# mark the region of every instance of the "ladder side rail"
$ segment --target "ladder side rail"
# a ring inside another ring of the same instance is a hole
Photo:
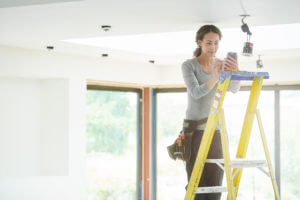
[[[259,77],[255,76],[253,79],[251,91],[245,116],[242,130],[237,151],[236,158],[245,158],[249,142],[250,136],[252,129],[254,118],[259,97],[264,77],[263,76]],[[237,196],[242,173],[244,169],[240,169],[238,173],[236,175],[233,181],[233,182],[235,189],[235,196]],[[233,173],[234,175],[237,169],[233,169]]]
[[[224,160],[224,165],[226,177],[228,194],[228,198],[231,200],[235,200],[236,199],[234,194],[235,194],[233,183],[232,168],[230,157],[230,154],[228,144],[229,146],[227,131],[226,132],[226,127],[224,111],[222,108],[219,117],[219,119],[221,127],[221,138],[222,148]]]
[[[268,164],[269,171],[269,175],[270,175],[273,187],[275,199],[277,200],[281,199],[280,198],[276,181],[274,174],[274,173],[270,157],[269,149],[268,148],[264,131],[263,127],[260,113],[258,109],[256,111],[256,115],[259,128],[262,141],[265,154],[266,159]]]

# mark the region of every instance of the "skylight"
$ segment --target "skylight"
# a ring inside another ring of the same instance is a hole
[[[196,47],[195,38],[195,34],[197,30],[193,31],[158,33],[134,35],[118,36],[105,37],[83,38],[64,40],[66,42],[99,47],[113,50],[117,50],[154,56],[165,56],[190,55]],[[254,27],[249,25],[252,33],[251,42],[254,42],[254,51],[277,50],[300,48],[300,42],[299,38],[300,32],[300,23],[295,24],[274,25],[264,26],[258,26]],[[241,52],[245,41],[246,41],[246,34],[241,31],[240,27],[237,28],[221,29],[223,36],[220,46],[219,53],[223,54],[228,51],[232,51]]]

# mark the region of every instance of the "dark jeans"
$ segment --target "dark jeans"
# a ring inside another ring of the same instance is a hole
[[[223,175],[224,173],[222,169],[215,164],[213,163],[206,163],[204,166],[203,172],[200,180],[199,187],[218,186],[222,185]],[[186,168],[188,180],[189,182],[191,175],[197,155],[202,138],[204,131],[196,130],[193,135],[192,138],[191,156],[190,160],[186,163]],[[210,159],[222,159],[223,157],[221,139],[220,132],[217,130],[214,135],[209,152],[207,158]],[[206,193],[204,194],[198,194],[195,196],[195,200],[219,200],[221,196],[221,193]]]

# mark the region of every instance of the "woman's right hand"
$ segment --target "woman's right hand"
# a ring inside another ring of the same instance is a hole
[[[214,77],[214,78],[216,81],[216,83],[219,79],[220,73],[224,70],[225,62],[222,60],[215,58],[213,71]]]
[[[212,79],[209,80],[206,84],[206,86],[210,89],[212,89],[219,80],[219,78],[221,71],[223,71],[225,63],[221,60],[216,58],[215,59],[213,63],[213,75]]]

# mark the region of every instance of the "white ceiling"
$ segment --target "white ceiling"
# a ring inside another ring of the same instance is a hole
[[[52,0],[43,1],[35,0],[26,0],[12,1],[6,0],[0,2],[0,44],[5,45],[44,50],[47,45],[52,45],[56,47],[54,51],[75,54],[93,56],[99,56],[103,53],[109,53],[109,58],[124,59],[146,62],[150,59],[161,59],[157,63],[168,64],[173,64],[172,60],[172,56],[160,57],[154,57],[145,53],[134,53],[124,50],[119,50],[75,44],[64,42],[62,40],[85,38],[144,34],[186,31],[192,31],[196,32],[201,25],[208,23],[214,23],[222,29],[231,28],[239,28],[241,24],[241,19],[239,15],[244,13],[239,0],[188,0],[184,1],[180,0],[91,0],[64,1]],[[250,27],[267,25],[300,23],[300,0],[242,0],[244,7],[251,17],[245,19]],[[112,30],[106,33],[100,29],[101,25],[112,25]],[[298,53],[300,49],[285,49],[285,54],[294,52]],[[180,56],[187,56],[193,52],[188,52]],[[281,54],[281,52],[267,51],[275,54]],[[194,41],[194,37],[190,39]]]

